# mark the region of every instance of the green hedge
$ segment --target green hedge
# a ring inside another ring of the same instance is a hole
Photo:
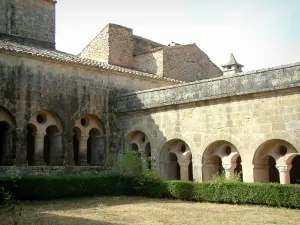
[[[114,174],[105,174],[101,175],[73,176],[30,176],[18,178],[0,178],[0,184],[9,187],[16,199],[33,200],[52,199],[64,197],[103,195],[137,195],[161,198],[169,198],[203,202],[213,202],[237,204],[254,204],[283,207],[296,208],[300,208],[300,185],[285,185],[266,183],[219,182],[206,182],[202,183],[194,182],[170,181],[166,181],[144,178],[146,177],[127,177]]]
[[[28,176],[12,178],[0,178],[0,186],[3,185],[12,191],[13,195],[16,199],[29,200],[40,200],[53,199],[63,197],[82,196],[103,195],[134,194],[133,185],[133,178],[121,177],[119,175],[111,174],[103,174],[101,175],[93,175],[71,176]]]

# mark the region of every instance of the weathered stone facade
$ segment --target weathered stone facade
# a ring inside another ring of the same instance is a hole
[[[193,177],[196,181],[207,180],[217,173],[222,165],[229,177],[233,174],[238,165],[237,159],[240,158],[239,166],[243,173],[243,180],[248,182],[259,181],[267,182],[275,175],[268,175],[271,165],[265,158],[272,156],[276,161],[276,165],[280,173],[280,183],[290,183],[289,179],[292,162],[295,156],[298,163],[293,170],[293,176],[299,179],[300,119],[300,63],[250,72],[241,73],[231,77],[225,77],[193,82],[185,84],[142,91],[118,96],[116,110],[118,125],[125,137],[136,131],[142,132],[150,140],[152,157],[155,157],[156,165],[163,177],[168,179],[176,177],[176,170],[185,171],[185,175],[177,176],[189,180],[187,167],[192,157],[186,157],[184,153],[192,155]],[[175,159],[166,158],[166,153],[176,153]],[[184,151],[180,151],[181,142],[186,146]],[[175,141],[176,142],[167,148],[163,146]],[[178,161],[179,167],[172,167]],[[280,153],[281,149],[285,149],[286,152]],[[279,174],[277,179],[271,181],[279,181]]]
[[[224,74],[195,44],[187,45],[174,44],[166,46],[132,34],[132,29],[113,24],[106,26],[92,42],[77,56],[54,50],[55,34],[54,30],[55,6],[54,1],[46,0],[30,0],[30,5],[37,11],[30,11],[22,1],[12,0],[4,0],[0,4],[0,175],[15,174],[79,174],[104,172],[103,163],[107,152],[138,151],[142,156],[151,157],[162,178],[201,181],[210,179],[224,170],[227,178],[242,172],[242,180],[249,182],[257,181],[266,182],[297,183],[300,178],[300,94],[300,63],[248,72],[241,72],[242,65],[237,63],[232,54],[229,64],[224,65]],[[46,20],[50,21],[49,29],[43,29]],[[10,28],[11,24],[15,24],[16,31]]]

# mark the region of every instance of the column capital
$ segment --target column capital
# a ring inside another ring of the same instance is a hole
[[[35,135],[36,138],[44,138],[46,136],[46,132],[36,132]]]
[[[192,160],[181,160],[183,161],[178,161],[178,163],[180,166],[181,167],[188,167],[191,161]]]
[[[90,136],[80,136],[79,139],[79,141],[87,141],[89,137]]]
[[[276,165],[276,169],[277,168],[279,172],[286,172],[290,171],[290,170],[292,166],[293,165]]]
[[[222,164],[222,165],[225,170],[234,170],[236,168],[237,164],[238,163],[226,163]]]

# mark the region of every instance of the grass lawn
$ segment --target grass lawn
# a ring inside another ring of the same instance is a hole
[[[176,200],[153,199],[140,197],[88,197],[84,198],[68,199],[48,201],[24,202],[24,210],[19,224],[24,225],[30,224],[39,225],[45,224],[64,225],[69,225],[105,224],[109,225],[128,224],[173,224],[205,224],[217,225],[226,224],[241,224],[245,225],[262,224],[300,224],[300,210],[280,208],[274,208],[258,206],[246,206],[219,204],[188,202]],[[5,207],[1,204],[0,209],[0,224],[10,225],[12,221]]]

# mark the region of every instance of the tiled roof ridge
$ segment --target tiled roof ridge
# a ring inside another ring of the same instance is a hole
[[[27,45],[18,43],[8,40],[0,39],[0,52],[10,52],[32,56],[62,62],[97,68],[104,69],[117,72],[121,72],[130,75],[145,77],[153,79],[158,80],[168,81],[176,83],[183,83],[185,82],[174,79],[165,77],[160,77],[155,75],[134,70],[122,67],[109,64],[102,62],[89,59],[82,58],[78,56],[67,53],[61,51],[34,46]]]

